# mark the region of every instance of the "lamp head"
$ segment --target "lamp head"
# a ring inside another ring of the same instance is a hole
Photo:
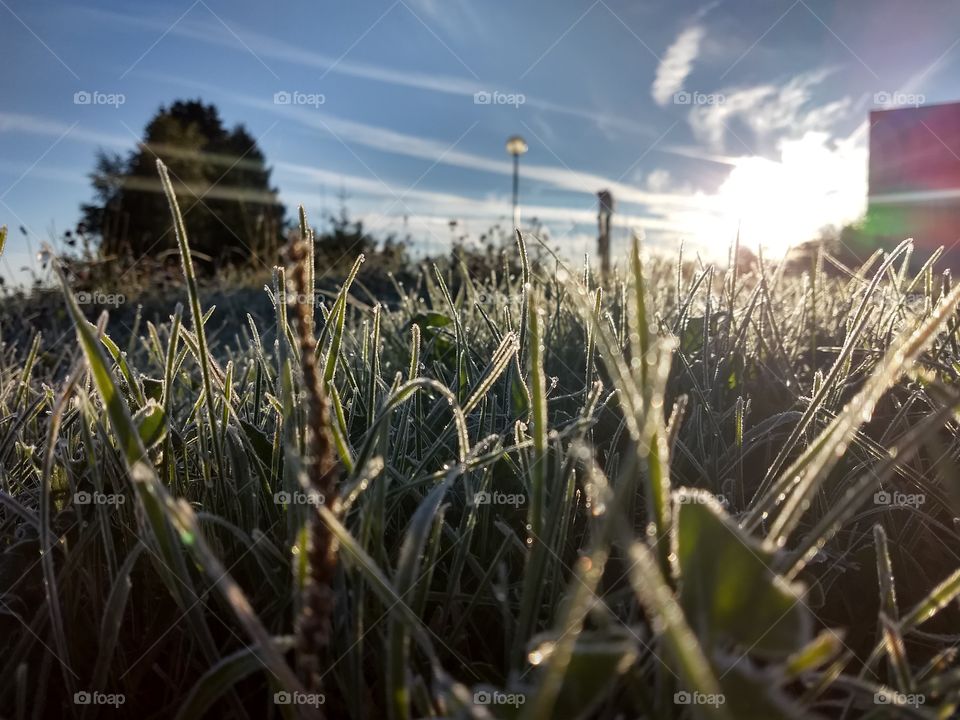
[[[510,155],[517,156],[521,155],[527,152],[528,146],[525,140],[520,135],[516,135],[509,138],[506,143],[506,147],[507,151]]]

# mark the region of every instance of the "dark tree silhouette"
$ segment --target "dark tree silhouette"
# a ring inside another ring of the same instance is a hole
[[[145,128],[143,142],[126,157],[99,152],[96,169],[91,176],[96,201],[82,207],[84,231],[99,237],[101,254],[107,257],[128,254],[136,258],[157,257],[176,247],[173,225],[156,170],[156,158],[162,158],[170,170],[187,227],[192,249],[209,257],[216,263],[235,263],[255,260],[271,265],[282,237],[285,210],[277,198],[277,190],[270,185],[270,170],[255,140],[241,124],[226,130],[215,106],[196,101],[176,101],[168,108],[162,106]]]

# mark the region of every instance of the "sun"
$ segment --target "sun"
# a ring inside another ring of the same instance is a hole
[[[762,248],[767,257],[782,257],[792,246],[817,237],[822,228],[832,225],[838,227],[855,220],[864,213],[867,184],[867,152],[865,147],[847,141],[831,142],[826,134],[811,132],[799,139],[782,141],[779,147],[780,161],[754,156],[739,158],[713,199],[719,219],[718,226],[728,233],[731,222],[739,227],[741,243],[753,249]]]

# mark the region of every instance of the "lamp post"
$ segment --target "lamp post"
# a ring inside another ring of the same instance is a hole
[[[512,214],[514,230],[519,228],[518,193],[519,175],[519,156],[527,152],[528,146],[525,140],[520,135],[510,136],[506,143],[507,152],[513,157],[513,181],[512,204]]]

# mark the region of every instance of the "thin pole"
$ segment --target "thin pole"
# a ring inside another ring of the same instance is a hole
[[[613,195],[608,190],[603,190],[598,193],[599,206],[598,219],[599,228],[598,243],[598,250],[601,262],[601,271],[604,278],[608,278],[610,273],[610,237],[611,223],[614,205]]]
[[[512,196],[513,218],[513,228],[518,230],[519,226],[518,197],[519,167],[519,154],[514,154],[513,157],[514,162],[513,167],[513,192]]]

